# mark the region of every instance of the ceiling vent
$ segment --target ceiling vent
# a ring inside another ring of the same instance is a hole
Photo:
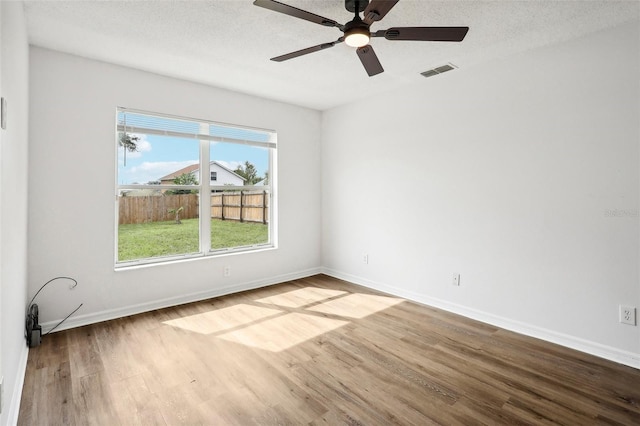
[[[453,64],[449,63],[442,66],[441,66],[419,73],[425,77],[430,77],[449,71],[453,70],[457,68],[458,67]]]

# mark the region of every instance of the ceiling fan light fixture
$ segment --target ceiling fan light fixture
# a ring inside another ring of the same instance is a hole
[[[347,23],[344,28],[344,32],[345,38],[344,40],[346,44],[352,47],[361,47],[366,45],[369,43],[370,35],[369,28],[358,16],[355,19]]]
[[[361,47],[367,45],[369,42],[370,38],[368,34],[360,32],[354,32],[346,35],[345,40],[346,44],[352,47]]]

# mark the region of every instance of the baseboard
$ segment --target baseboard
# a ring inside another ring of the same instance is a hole
[[[54,331],[60,331],[73,328],[128,316],[187,303],[195,302],[221,296],[268,286],[315,275],[322,272],[322,268],[318,267],[292,273],[284,274],[267,278],[199,292],[123,307],[84,315],[72,316]],[[43,334],[49,332],[61,320],[55,320],[41,324],[43,330]]]
[[[640,370],[640,354],[621,350],[616,348],[535,326],[460,305],[378,282],[361,277],[328,268],[323,268],[322,272],[327,275],[399,297],[444,310],[521,334],[540,339],[635,368]]]
[[[21,352],[16,375],[16,381],[11,398],[8,414],[8,425],[12,426],[17,424],[19,415],[22,391],[23,389],[26,372],[29,350],[28,346],[24,343],[22,352]]]

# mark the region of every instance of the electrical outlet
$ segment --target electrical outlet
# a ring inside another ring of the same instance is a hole
[[[368,254],[363,254],[362,260],[364,264],[368,264],[369,263],[369,259]]]
[[[0,377],[0,412],[1,414],[3,410],[4,392],[4,378],[2,377]]]
[[[456,286],[460,286],[460,275],[459,273],[455,273],[453,274],[452,285]]]
[[[231,269],[230,265],[225,265],[223,269],[223,275],[224,277],[228,277],[231,276]]]
[[[636,308],[630,306],[620,305],[619,307],[620,323],[627,324],[635,326],[636,324]]]

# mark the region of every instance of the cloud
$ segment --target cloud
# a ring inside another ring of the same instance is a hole
[[[141,173],[152,173],[157,176],[157,179],[164,176],[191,165],[198,163],[198,160],[189,160],[185,161],[180,161],[158,162],[144,162],[138,166],[132,168],[131,172],[136,174]]]
[[[119,177],[120,184],[129,184],[138,183],[143,184],[152,181],[158,180],[162,177],[188,166],[198,163],[197,158],[196,160],[157,162],[144,162],[127,170],[121,171]]]

